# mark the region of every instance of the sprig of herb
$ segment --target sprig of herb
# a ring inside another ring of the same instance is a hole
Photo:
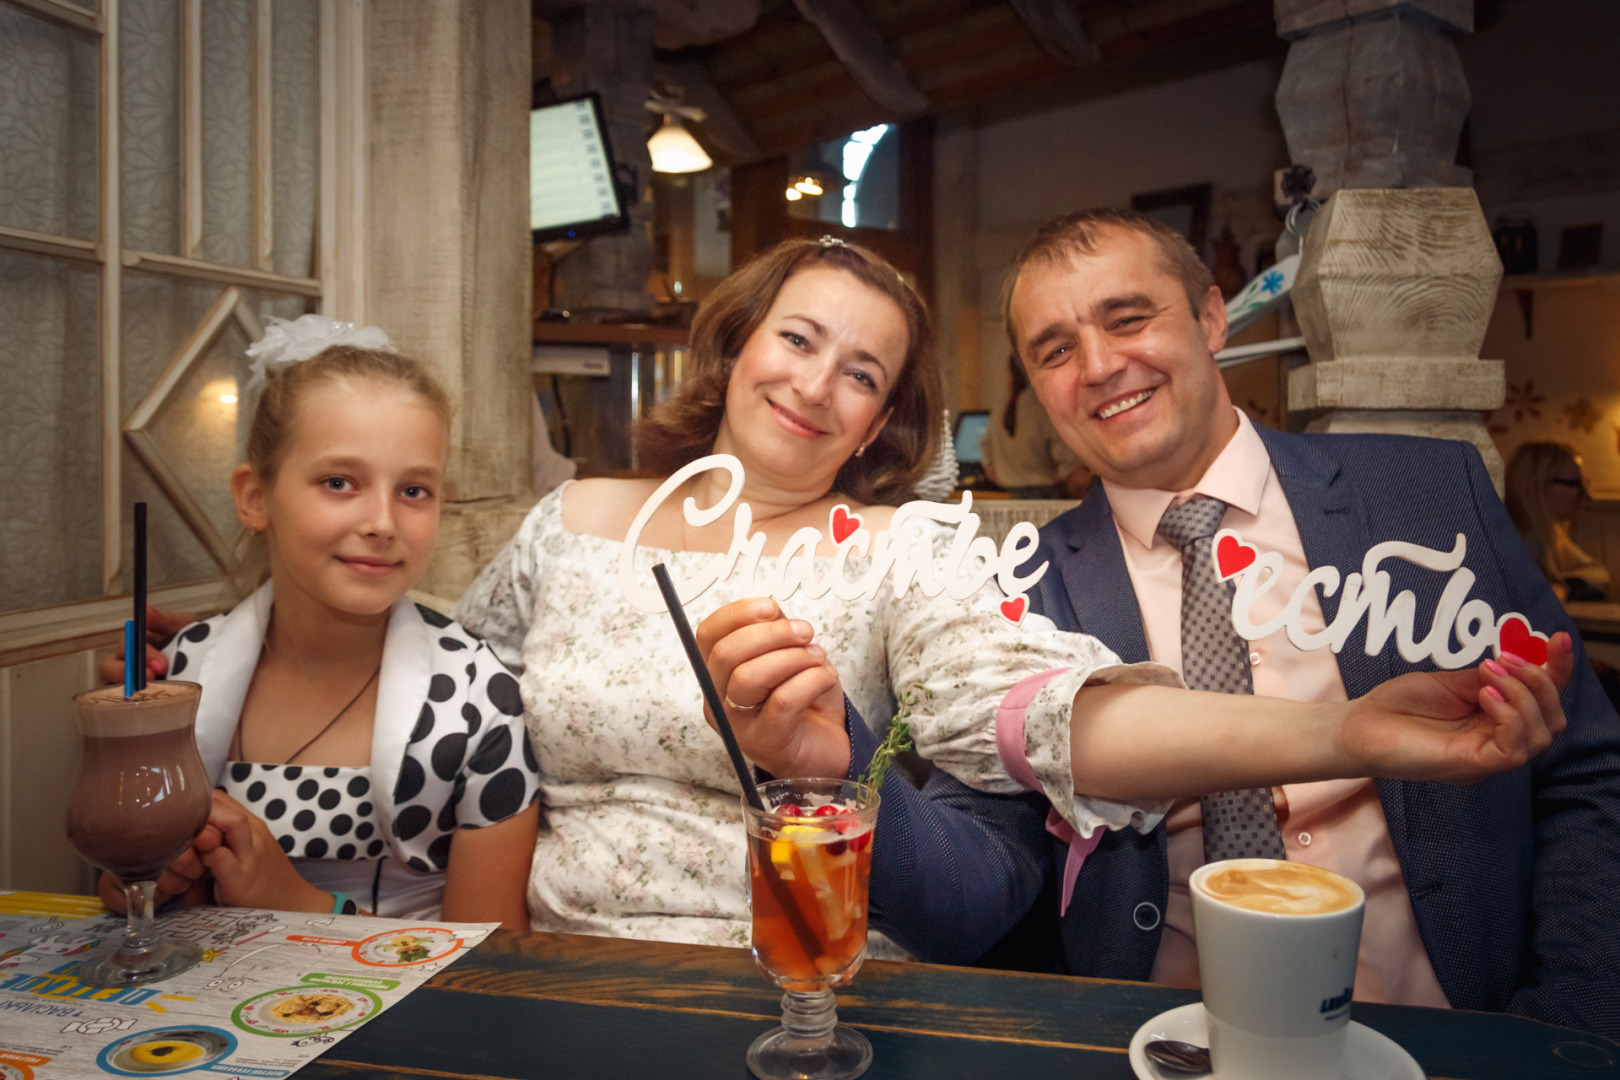
[[[880,787],[887,771],[898,753],[914,748],[908,721],[914,710],[923,698],[933,699],[933,692],[921,684],[915,684],[900,695],[896,714],[892,719],[883,740],[875,752],[860,782],[875,789]]]

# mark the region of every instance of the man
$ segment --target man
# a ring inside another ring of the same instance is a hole
[[[1046,526],[1035,559],[1053,563],[1031,599],[1060,627],[1094,634],[1127,661],[1156,660],[1193,676],[1208,642],[1183,664],[1182,551],[1163,534],[1167,510],[1215,505],[1213,528],[1227,528],[1284,559],[1283,581],[1272,595],[1288,596],[1310,566],[1356,570],[1373,544],[1396,539],[1446,552],[1463,534],[1476,596],[1498,614],[1517,610],[1548,635],[1571,626],[1513,532],[1475,450],[1461,443],[1383,437],[1282,435],[1257,430],[1232,407],[1212,355],[1225,343],[1225,311],[1202,263],[1178,235],[1140,215],[1103,211],[1072,215],[1040,230],[1016,262],[1006,305],[1009,336],[1038,396],[1066,441],[1101,479],[1081,506]],[[1339,870],[1362,883],[1369,899],[1356,995],[1360,999],[1516,1012],[1617,1037],[1620,1029],[1620,724],[1578,651],[1575,678],[1561,694],[1570,725],[1536,761],[1469,786],[1352,778],[1246,792],[1274,804],[1258,817],[1278,823],[1265,839],[1294,858]],[[937,926],[969,941],[975,915],[999,929],[1030,904],[1042,843],[1039,799],[983,795],[936,774],[920,797],[889,782],[872,877],[874,919],[929,958],[959,960]],[[1205,858],[1201,800],[1181,799],[1162,821],[1107,832],[1077,874],[1061,927],[1064,959],[1071,974],[1197,985],[1186,878]],[[1300,651],[1280,632],[1249,645],[1238,689],[1306,701],[1345,700],[1413,668],[1390,639],[1368,657],[1364,621],[1339,651]],[[1392,595],[1411,588],[1422,638],[1448,576],[1387,559]],[[1341,597],[1310,593],[1298,618],[1307,631],[1335,618]],[[863,769],[873,742],[858,717],[847,724],[852,776]],[[1087,777],[1076,753],[1076,789],[1106,795],[1107,776]],[[941,879],[955,885],[975,874],[944,907],[934,901]],[[1054,854],[1060,876],[1074,855],[1061,843]],[[1031,772],[1027,762],[1007,761],[1012,775]],[[736,669],[710,656],[718,678]]]
[[[1390,539],[1448,552],[1463,533],[1474,590],[1498,614],[1517,610],[1542,632],[1573,628],[1520,544],[1474,448],[1461,443],[1366,436],[1292,436],[1260,431],[1233,409],[1212,356],[1225,342],[1225,309],[1201,262],[1178,235],[1138,215],[1092,211],[1062,219],[1037,232],[1017,261],[1007,304],[1008,337],[1063,438],[1102,478],[1101,490],[1044,529],[1041,557],[1054,561],[1035,603],[1060,626],[1096,634],[1128,661],[1151,659],[1182,669],[1183,557],[1160,524],[1168,509],[1202,495],[1227,504],[1217,525],[1284,556],[1287,568],[1274,595],[1290,595],[1309,567],[1359,568],[1368,547]],[[1370,779],[1286,786],[1273,794],[1286,857],[1334,868],[1361,883],[1368,895],[1357,999],[1518,1012],[1615,1036],[1620,1024],[1620,722],[1579,655],[1575,679],[1562,696],[1570,726],[1534,764],[1464,787]],[[1205,860],[1199,800],[1183,800],[1152,833],[1110,832],[1083,868],[1063,931],[1066,957],[1073,973],[1197,985],[1186,877]],[[1390,640],[1368,657],[1364,621],[1339,652],[1299,650],[1281,633],[1251,643],[1248,658],[1254,693],[1308,700],[1354,698],[1411,666]],[[1412,588],[1422,633],[1448,576],[1390,560],[1391,595]],[[1335,617],[1342,594],[1324,598],[1310,591],[1301,620],[1315,630]]]

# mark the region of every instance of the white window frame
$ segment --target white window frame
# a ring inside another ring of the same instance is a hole
[[[230,266],[199,259],[202,237],[202,114],[201,0],[174,0],[182,7],[181,88],[181,252],[179,256],[123,247],[120,179],[119,0],[101,0],[100,12],[66,0],[0,0],[3,4],[96,41],[98,49],[98,235],[94,242],[0,225],[0,248],[97,266],[100,290],[101,598],[0,615],[0,667],[112,644],[129,614],[129,598],[121,593],[123,504],[121,474],[126,454],[134,452],[121,411],[121,293],[125,270],[313,298],[334,317],[365,323],[368,308],[365,271],[367,179],[366,0],[319,0],[320,135],[317,279],[272,273],[272,50],[273,0],[254,0],[255,266]],[[217,579],[152,591],[151,602],[181,610],[204,610],[216,604],[222,592]],[[208,539],[187,519],[206,546]]]

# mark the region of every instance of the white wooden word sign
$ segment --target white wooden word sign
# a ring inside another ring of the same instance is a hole
[[[1037,528],[1026,521],[1015,524],[999,547],[992,538],[976,536],[981,517],[971,512],[971,493],[964,493],[959,505],[914,501],[895,508],[890,529],[871,533],[858,515],[841,503],[830,511],[827,532],[837,549],[824,575],[816,565],[816,554],[824,539],[823,531],[805,526],[785,541],[776,562],[760,579],[759,564],[767,541],[764,532],[753,531],[750,504],[737,501],[744,482],[743,464],[732,455],[713,455],[696,460],[674,473],[648,498],[632,522],[619,556],[618,575],[622,595],[634,606],[649,613],[665,611],[663,596],[635,573],[633,556],[641,534],[662,503],[693,476],[722,469],[730,473],[729,489],[713,506],[700,509],[692,497],[684,499],[683,518],[691,527],[706,527],[736,506],[730,550],[716,554],[704,572],[687,581],[676,580],[677,594],[683,606],[738,571],[745,586],[757,582],[758,592],[784,602],[800,590],[811,600],[830,593],[846,601],[875,599],[886,578],[897,598],[914,584],[929,598],[944,592],[957,600],[973,596],[994,577],[1006,596],[999,609],[1009,621],[1019,625],[1028,611],[1027,590],[1043,577],[1049,565],[1044,561],[1027,576],[1015,573],[1039,544]],[[920,520],[957,525],[952,541],[941,560],[936,560],[930,538],[904,526]],[[847,567],[849,558],[871,556],[866,569],[851,579]]]
[[[1279,582],[1284,561],[1280,552],[1262,552],[1228,528],[1217,533],[1211,550],[1219,580],[1237,579],[1232,618],[1238,636],[1254,642],[1284,629],[1292,645],[1307,652],[1327,646],[1338,653],[1362,619],[1366,619],[1365,652],[1376,657],[1393,634],[1398,652],[1408,663],[1430,658],[1442,670],[1471,666],[1489,647],[1499,657],[1504,650],[1537,664],[1546,662],[1548,637],[1532,629],[1526,616],[1512,611],[1498,617],[1484,600],[1467,598],[1477,576],[1462,564],[1466,553],[1466,537],[1459,533],[1452,551],[1441,551],[1402,541],[1387,541],[1374,545],[1365,555],[1361,570],[1342,577],[1343,595],[1333,622],[1320,632],[1307,632],[1302,625],[1302,609],[1313,588],[1320,586],[1324,598],[1341,589],[1341,572],[1331,565],[1312,569],[1301,581],[1278,615],[1258,624],[1250,618],[1254,604]],[[1416,596],[1408,589],[1390,598],[1391,575],[1379,565],[1387,559],[1399,559],[1432,571],[1451,574],[1442,592],[1427,634],[1420,640],[1415,639]],[[1454,633],[1458,648],[1450,648]]]

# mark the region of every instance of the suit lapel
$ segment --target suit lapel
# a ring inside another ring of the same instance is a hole
[[[1343,574],[1359,571],[1363,557],[1374,542],[1367,528],[1368,516],[1359,493],[1342,482],[1340,466],[1309,441],[1258,427],[1289,503],[1309,567],[1337,566]],[[1365,654],[1366,622],[1362,619],[1336,658],[1347,694],[1352,700],[1365,695],[1379,684],[1399,675],[1390,646],[1379,657]],[[1407,865],[1408,849],[1405,784],[1388,778],[1374,780],[1396,853],[1403,866]],[[1343,585],[1332,597],[1321,597],[1324,618],[1331,624],[1337,612]]]
[[[1119,537],[1103,487],[1098,483],[1078,508],[1050,523],[1046,532],[1055,554],[1063,591],[1078,624],[1074,628],[1099,638],[1126,662],[1142,662],[1150,659],[1136,596],[1130,582]]]
[[[1308,441],[1257,427],[1266,445],[1295,520],[1309,567],[1337,566],[1343,575],[1359,571],[1364,556],[1373,543],[1367,527],[1368,516],[1359,493],[1341,481],[1340,466]],[[1365,651],[1365,620],[1361,621],[1336,658],[1349,698],[1362,696],[1397,674],[1391,655],[1368,657]],[[1320,599],[1325,619],[1331,624],[1337,613],[1343,586],[1334,595]]]

